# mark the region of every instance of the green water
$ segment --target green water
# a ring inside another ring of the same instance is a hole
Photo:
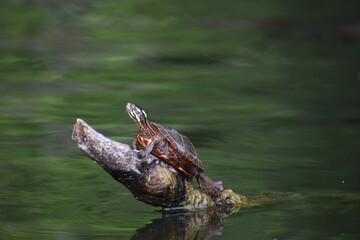
[[[360,4],[355,1],[329,1],[324,4],[307,1],[299,3],[284,1],[141,1],[24,1],[18,0],[0,2],[0,239],[145,239],[147,235],[137,238],[136,233],[148,226],[153,232],[170,231],[170,223],[165,221],[152,229],[152,223],[164,217],[158,209],[135,200],[129,191],[82,154],[70,138],[73,124],[79,116],[100,132],[116,140],[130,143],[138,131],[125,112],[126,102],[135,102],[144,108],[153,121],[174,127],[187,135],[194,143],[203,161],[208,175],[224,182],[225,187],[246,195],[260,195],[266,193],[286,193],[303,195],[356,194],[360,189],[360,77],[360,47],[358,10]],[[218,239],[359,239],[360,217],[359,201],[345,201],[328,198],[312,199],[300,198],[257,208],[246,208],[224,219],[222,234],[212,237]],[[199,232],[200,237],[205,232],[205,226]]]

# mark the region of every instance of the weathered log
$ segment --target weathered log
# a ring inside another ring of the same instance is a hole
[[[128,188],[132,193],[136,199],[155,206],[160,206],[164,208],[185,208],[189,209],[200,208],[217,208],[231,212],[248,203],[246,197],[241,195],[236,194],[231,190],[224,190],[220,198],[214,199],[203,189],[193,184],[193,182],[171,166],[155,156],[150,154],[147,158],[142,158],[139,154],[138,150],[133,150],[126,144],[114,141],[104,136],[96,131],[81,119],[77,119],[73,129],[72,139],[85,154],[96,162],[116,180]]]

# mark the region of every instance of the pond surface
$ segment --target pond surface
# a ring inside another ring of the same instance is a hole
[[[135,200],[130,192],[84,155],[71,140],[72,125],[79,116],[104,135],[130,144],[138,130],[124,110],[129,100],[142,106],[153,121],[178,129],[192,140],[202,159],[208,175],[240,194],[257,196],[269,193],[288,193],[303,197],[254,208],[245,208],[222,220],[222,231],[212,239],[360,239],[360,219],[359,194],[360,186],[360,41],[359,20],[356,16],[360,4],[355,2],[330,1],[325,5],[304,1],[295,4],[284,1],[192,1],[183,1],[177,4],[166,1],[73,1],[1,1],[0,11],[0,239],[170,239],[170,221],[156,208]],[[171,239],[183,239],[176,231],[183,231],[180,223]],[[206,235],[206,225],[197,232],[198,239]],[[159,231],[157,238],[152,238],[151,232]],[[187,239],[196,239],[195,233]]]

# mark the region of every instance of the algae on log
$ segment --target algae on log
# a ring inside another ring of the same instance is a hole
[[[96,131],[81,119],[77,119],[73,129],[72,139],[85,154],[96,162],[116,180],[128,188],[132,193],[136,199],[152,205],[170,209],[177,208],[194,209],[198,208],[217,209],[227,212],[232,212],[237,210],[242,206],[247,204],[247,200],[245,196],[239,195],[230,190],[225,190],[219,198],[213,199],[205,190],[194,185],[190,179],[186,177],[174,168],[157,157],[151,154],[146,158],[141,158],[136,150],[131,149],[128,145],[114,141],[104,136]]]

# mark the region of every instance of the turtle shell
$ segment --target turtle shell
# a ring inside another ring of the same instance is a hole
[[[183,165],[188,166],[190,162],[192,164],[188,167],[196,167],[202,170],[203,170],[203,165],[193,144],[192,143],[187,137],[176,130],[172,128],[155,123],[153,123],[158,129],[158,130],[171,145],[173,145],[169,147],[175,148],[176,154],[177,155],[184,155],[184,157],[182,157],[183,161],[181,165]],[[189,170],[191,172],[192,172],[190,168]]]

